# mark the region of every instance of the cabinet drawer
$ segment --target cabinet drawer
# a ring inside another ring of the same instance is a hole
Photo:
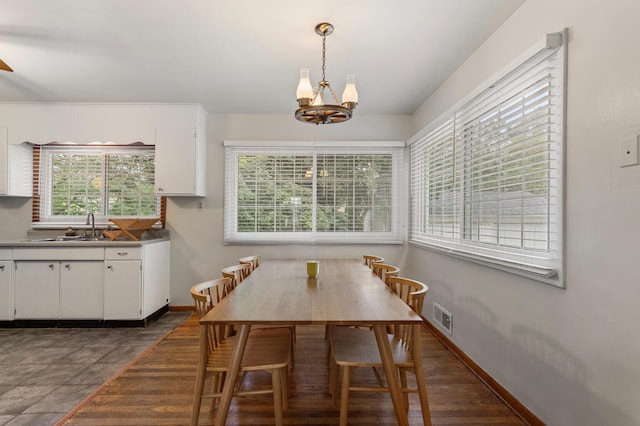
[[[12,250],[10,249],[0,248],[0,260],[11,260],[12,258]]]
[[[142,259],[142,247],[112,247],[110,248],[105,248],[105,260],[121,260]]]
[[[13,255],[15,260],[104,260],[104,249],[99,247],[88,247],[86,248],[17,248],[13,249]]]

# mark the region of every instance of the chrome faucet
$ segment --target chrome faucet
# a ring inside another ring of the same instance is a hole
[[[94,237],[96,236],[95,225],[95,218],[93,213],[91,212],[90,211],[87,215],[86,224],[87,225],[91,224],[92,229],[92,233],[91,236]]]

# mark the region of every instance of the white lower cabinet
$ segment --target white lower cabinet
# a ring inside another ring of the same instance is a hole
[[[13,308],[12,303],[13,299],[12,284],[12,268],[13,262],[10,260],[0,260],[0,320],[13,320]],[[2,252],[1,248],[0,252]]]
[[[143,246],[142,280],[142,288],[143,302],[142,306],[143,314],[145,318],[161,308],[169,304],[170,296],[170,242],[166,241],[155,244],[150,244]]]
[[[170,285],[170,241],[164,241],[139,247],[105,248],[104,287],[104,314],[105,320],[131,320],[144,319],[169,303]]]
[[[170,241],[165,240],[138,246],[121,246],[74,248],[53,247],[39,248],[30,247],[12,248],[13,260],[0,260],[0,320],[59,320],[143,320],[168,304],[170,292]]]
[[[142,276],[141,265],[141,260],[106,260],[104,268],[104,320],[142,319],[141,296],[141,280]]]
[[[103,319],[103,261],[81,261],[77,262],[69,261],[60,262],[60,319]]]
[[[102,261],[16,261],[15,280],[15,319],[103,319],[103,286]]]
[[[60,293],[59,280],[59,262],[47,261],[17,261],[15,265],[15,319],[59,319],[59,297]]]

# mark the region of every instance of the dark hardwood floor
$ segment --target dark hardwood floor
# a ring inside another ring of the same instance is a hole
[[[149,350],[128,369],[67,416],[60,424],[71,425],[136,425],[187,425],[190,421],[192,398],[196,369],[198,341],[197,320],[192,316],[157,345]],[[432,421],[433,425],[488,425],[525,424],[424,327],[422,335],[423,352]],[[291,375],[289,407],[284,413],[284,423],[292,425],[338,425],[339,410],[331,407],[331,399],[328,393],[328,370],[325,358],[324,328],[319,326],[297,326],[296,361]],[[396,425],[389,394],[351,393],[349,409],[349,423],[360,425]],[[274,425],[272,399],[265,397],[233,398],[227,425]],[[422,424],[418,397],[411,394],[409,417],[411,425]],[[208,411],[209,404],[205,399],[200,417],[200,425],[212,425],[214,416]],[[354,380],[369,381],[374,377],[369,369],[363,369],[354,376]],[[249,385],[268,383],[269,377],[256,376]]]

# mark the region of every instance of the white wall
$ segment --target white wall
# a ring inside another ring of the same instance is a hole
[[[424,315],[431,317],[432,302],[436,301],[453,313],[453,341],[540,418],[551,425],[640,425],[640,339],[638,335],[640,292],[640,166],[621,169],[619,165],[619,140],[640,134],[640,35],[637,31],[640,14],[640,3],[636,0],[528,0],[415,114],[415,131],[422,128],[548,33],[570,28],[568,90],[566,212],[566,289],[560,289],[412,246],[408,250],[404,273],[427,281],[430,287]]]

